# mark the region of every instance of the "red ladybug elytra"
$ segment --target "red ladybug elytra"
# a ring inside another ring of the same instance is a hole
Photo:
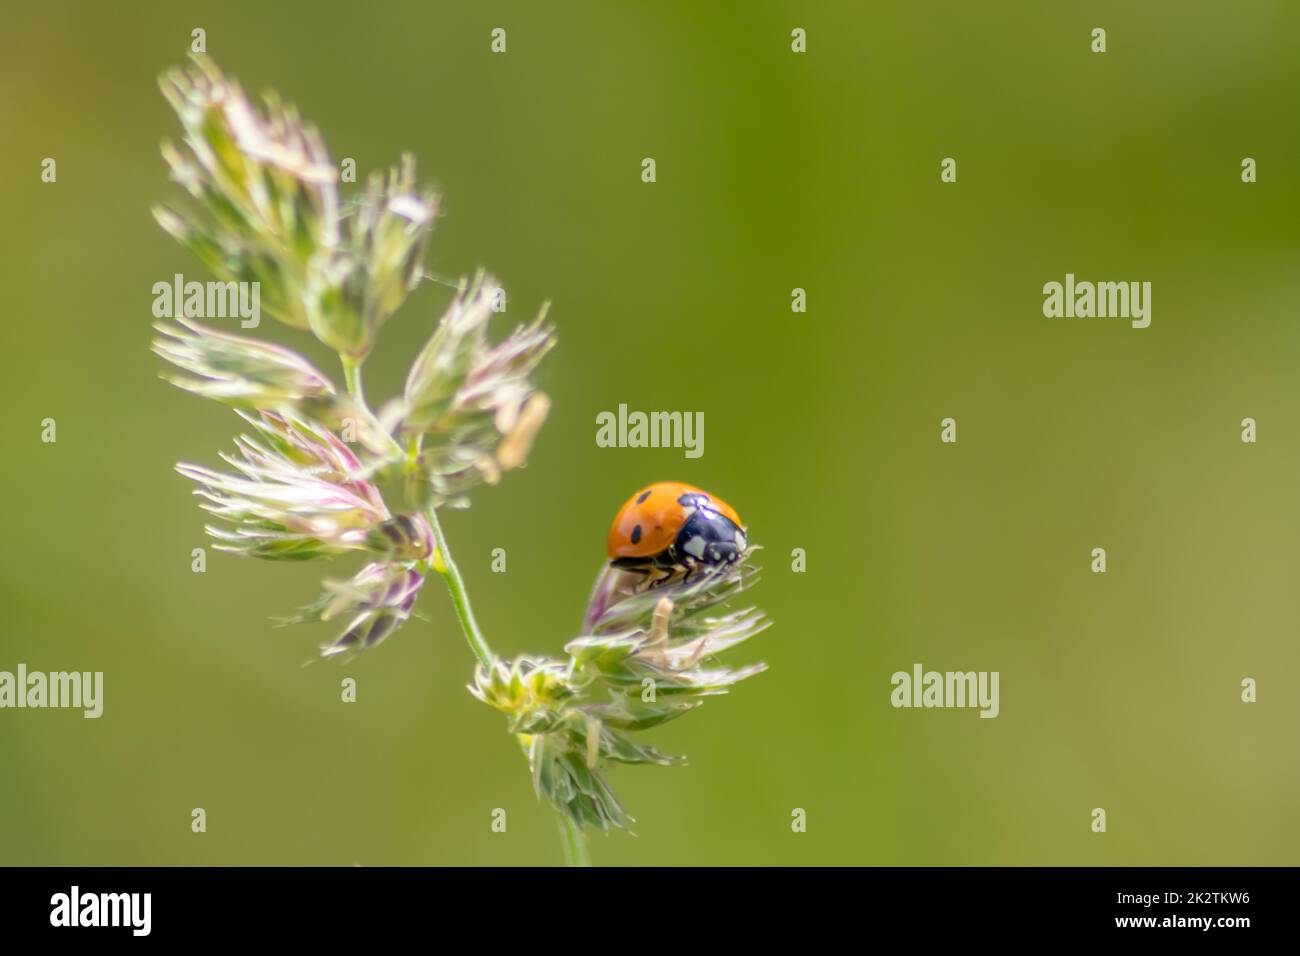
[[[738,562],[748,546],[744,526],[737,512],[724,501],[696,487],[678,482],[658,482],[641,489],[625,503],[614,518],[607,540],[607,553],[615,567],[652,572],[691,571],[700,566],[714,567]]]

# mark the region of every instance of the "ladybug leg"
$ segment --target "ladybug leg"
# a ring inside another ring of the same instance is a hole
[[[610,561],[610,566],[628,574],[633,574],[637,576],[632,588],[635,593],[643,592],[655,584],[660,574],[654,561],[641,558],[617,558]]]
[[[659,586],[671,578],[673,571],[673,562],[670,549],[644,561],[644,566],[647,577],[647,582],[643,590]]]
[[[685,573],[682,580],[684,584],[688,584],[693,574],[699,569],[700,565],[687,557],[683,562]]]
[[[644,580],[637,590],[642,591],[651,589],[659,585],[663,579],[663,574],[662,570],[652,564],[643,569]]]

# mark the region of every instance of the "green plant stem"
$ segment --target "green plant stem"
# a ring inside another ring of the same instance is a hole
[[[425,511],[435,538],[436,551],[431,565],[443,578],[448,588],[466,640],[475,655],[484,667],[490,667],[495,656],[479,628],[463,579],[451,553],[435,507],[431,504]],[[588,868],[591,864],[585,833],[566,814],[559,814],[561,830],[567,865]]]
[[[444,578],[451,596],[466,639],[475,655],[486,668],[491,666],[494,656],[476,621],[463,579],[449,549],[446,538],[437,515],[436,507],[431,505],[425,510],[435,538],[436,551],[433,557],[433,568]]]
[[[476,620],[464,581],[452,555],[435,506],[431,504],[425,509],[435,540],[436,550],[432,560],[432,568],[445,580],[466,640],[475,656],[484,667],[490,667],[495,657]],[[591,863],[585,833],[567,815],[559,814],[566,859],[570,866],[590,867]],[[361,412],[374,421],[374,416],[365,400],[360,363],[343,356],[342,361],[347,392],[359,406]],[[412,448],[405,453],[397,446],[399,452],[411,456],[418,455],[418,441],[413,440]]]
[[[574,867],[587,867],[591,866],[586,837],[581,828],[568,816],[560,814],[560,823],[562,835],[565,842],[565,852],[567,865]]]
[[[424,510],[434,535],[436,549],[432,559],[432,567],[444,579],[453,602],[464,636],[472,651],[483,666],[490,669],[495,656],[476,620],[464,581],[452,555],[435,506],[431,504]],[[559,814],[566,859],[569,866],[587,867],[591,865],[585,834],[566,814]],[[345,361],[349,392],[364,406],[361,388],[359,367],[351,366]],[[418,445],[413,443],[411,453],[418,453]],[[352,382],[355,375],[355,390]]]
[[[365,398],[362,380],[362,363],[340,354],[347,392],[357,406],[358,413],[366,419],[369,428],[377,435],[385,436],[396,458],[400,458],[404,453],[401,447],[396,441],[382,426],[370,408]]]
[[[368,413],[369,409],[365,399],[362,381],[362,364],[342,355],[341,359],[344,370],[345,383],[349,394]]]

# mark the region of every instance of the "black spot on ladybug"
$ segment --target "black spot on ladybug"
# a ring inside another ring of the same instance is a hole
[[[652,492],[651,490],[647,490],[640,495],[636,500],[635,504],[641,504],[650,496]]]
[[[631,534],[631,541],[633,545],[638,544],[642,536],[642,530],[641,525],[637,524],[634,528]]]

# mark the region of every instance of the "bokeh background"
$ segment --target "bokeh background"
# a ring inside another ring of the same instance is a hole
[[[425,617],[354,663],[303,665],[324,633],[271,626],[351,565],[276,566],[210,554],[206,575],[189,570],[203,523],[174,460],[213,462],[237,428],[233,413],[162,384],[149,345],[153,283],[200,267],[152,223],[149,205],[176,195],[156,148],[178,128],[154,82],[203,26],[213,58],[253,91],[275,88],[321,126],[335,158],[355,157],[361,176],[412,150],[444,199],[428,267],[452,277],[486,265],[506,280],[514,321],[548,298],[562,339],[540,376],[555,406],[529,466],[445,521],[487,634],[501,652],[555,652],[575,633],[613,511],[636,486],[664,477],[694,482],[732,501],[767,552],[755,598],[777,624],[736,658],[765,658],[772,670],[652,736],[663,748],[690,753],[687,769],[617,768],[611,778],[640,825],[592,843],[596,861],[608,864],[1292,864],[1300,862],[1297,539],[1300,534],[1300,134],[1300,9],[1290,3],[545,3],[164,2],[121,4],[7,3],[0,32],[0,196],[3,200],[0,668],[104,670],[107,710],[98,722],[67,711],[0,711],[0,864],[556,864],[562,859],[553,814],[533,798],[524,760],[497,715],[466,695],[472,662],[438,580],[420,598]],[[1002,715],[891,709],[889,675],[918,661],[930,668],[1000,671]],[[1065,276],[1153,282],[1153,324],[1043,318],[1041,286]],[[595,415],[618,407],[705,412],[706,454],[595,447]],[[430,283],[390,323],[366,372],[372,398],[394,393],[448,296]],[[327,361],[311,341],[266,320],[260,331]],[[1108,574],[1089,573],[1091,548],[1108,548]],[[940,445],[939,421],[957,419],[959,443]],[[341,677],[358,679],[358,703],[339,702]],[[1244,416],[1258,419],[1259,444],[1239,441]],[[488,52],[495,26],[508,29],[508,54]],[[1240,182],[1242,157],[1258,159],[1259,183]],[[808,313],[790,313],[791,288],[808,289]],[[939,183],[944,156],[958,159],[958,183]],[[190,808],[207,809],[208,833],[190,832]],[[789,52],[793,27],[807,29],[809,53]],[[1108,53],[1089,52],[1094,26],[1108,29]],[[1239,701],[1244,676],[1258,680],[1258,704]],[[1108,810],[1108,833],[1090,832],[1091,808]],[[58,444],[39,442],[44,417],[57,418]],[[58,183],[39,181],[44,156],[57,158]],[[644,156],[657,159],[658,182],[640,182]],[[807,833],[790,832],[793,807],[808,811]],[[495,547],[507,549],[508,573],[489,571]],[[489,830],[494,807],[508,810],[506,834]],[[794,547],[807,549],[807,573],[790,570]]]

